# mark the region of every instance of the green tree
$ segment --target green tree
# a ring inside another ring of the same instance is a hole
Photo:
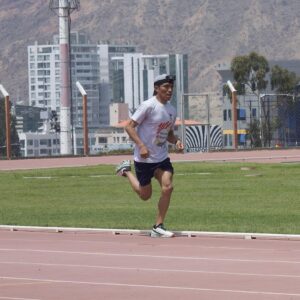
[[[6,134],[5,115],[5,103],[4,99],[0,99],[0,156],[2,157],[6,157]],[[11,138],[12,152],[11,150],[12,156],[16,157],[20,156],[20,152],[19,139],[16,129],[16,120],[14,116],[11,116],[11,125],[10,123],[11,128],[10,135],[11,133]]]
[[[299,77],[293,72],[291,72],[284,68],[282,68],[277,65],[276,64],[273,68],[272,66],[271,75],[271,88],[277,92],[275,93],[282,94],[288,94],[293,95],[295,90],[295,88],[299,81]],[[287,97],[291,99],[288,100],[294,100],[290,98],[292,97]]]
[[[266,78],[267,73],[270,71],[268,62],[264,56],[259,56],[256,52],[252,52],[248,55],[242,56],[238,56],[233,59],[231,63],[231,69],[235,82],[235,86],[239,94],[244,95],[249,89],[253,93],[258,96],[261,92],[261,91],[266,89],[268,82]]]
[[[249,92],[256,95],[259,106],[259,115],[260,119],[256,121],[252,124],[253,120],[254,119],[250,118],[249,130],[249,134],[251,138],[251,145],[255,147],[261,146],[264,141],[263,136],[263,131],[264,125],[262,120],[261,103],[261,94],[263,90],[265,90],[268,84],[268,80],[265,79],[270,70],[268,62],[265,57],[260,55],[255,52],[252,52],[248,55],[238,56],[233,59],[231,63],[231,72],[232,70],[234,81],[235,79],[234,85],[237,90],[237,95],[244,95]]]
[[[254,147],[260,147],[261,145],[260,136],[260,132],[259,121],[256,119],[254,119],[254,120],[250,122],[248,136],[250,137],[251,145]]]

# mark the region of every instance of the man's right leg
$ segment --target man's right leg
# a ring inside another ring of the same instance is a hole
[[[126,176],[128,179],[133,189],[138,195],[142,200],[149,200],[152,194],[152,187],[151,183],[145,186],[141,186],[139,182],[135,176],[131,171],[125,171]]]
[[[129,182],[131,185],[133,189],[138,195],[141,199],[146,200],[147,200],[151,197],[152,193],[152,187],[151,182],[145,186],[141,186],[138,180],[135,175],[131,172],[131,167],[130,162],[128,159],[127,161],[123,161],[120,165],[117,166],[116,171],[117,175],[123,176],[128,178]]]

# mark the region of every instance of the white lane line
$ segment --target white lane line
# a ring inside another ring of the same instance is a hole
[[[98,265],[94,265],[72,264],[56,264],[52,263],[30,262],[26,262],[4,261],[0,261],[0,264],[17,265],[41,266],[50,267],[62,267],[81,268],[104,269],[115,270],[138,271],[155,272],[188,273],[211,274],[219,275],[242,276],[270,277],[289,278],[300,278],[300,275],[280,274],[251,273],[230,272],[212,271],[200,270],[178,269],[168,269],[154,268],[132,267],[106,266]]]
[[[72,177],[70,178],[88,177],[92,178],[111,177],[115,177],[115,174],[99,174],[95,175],[86,175],[80,176],[76,175],[70,176],[63,176],[60,178]],[[58,176],[23,176],[23,179],[54,179],[59,178]],[[199,172],[196,172],[192,173],[176,173],[176,175],[180,176],[199,175],[209,175],[212,173]]]
[[[23,179],[50,179],[57,178],[59,177],[45,176],[35,176],[37,177],[29,176],[25,176],[27,177],[23,176]]]
[[[291,156],[261,156],[257,157],[253,156],[247,157],[231,157],[207,158],[203,157],[203,159],[193,160],[183,159],[177,160],[173,160],[173,162],[191,162],[189,163],[208,161],[235,161],[254,160],[263,160],[282,159],[296,159],[300,158],[300,156],[298,155],[293,155]]]
[[[59,250],[52,250],[30,249],[23,249],[17,248],[19,249],[9,248],[0,248],[0,251],[19,252],[47,253],[57,253],[70,254],[89,255],[106,256],[119,257],[125,257],[148,258],[164,259],[185,260],[198,260],[221,261],[229,261],[240,262],[263,263],[275,263],[296,264],[300,264],[300,261],[273,260],[250,259],[228,258],[212,258],[206,257],[184,256],[178,256],[158,255],[138,254],[116,253],[94,252],[67,251]]]
[[[184,243],[176,246],[176,247],[189,248],[191,247],[199,249],[220,249],[241,251],[245,250],[250,251],[257,251],[266,252],[275,251],[279,253],[287,253],[300,252],[300,249],[296,249],[293,244],[289,244],[294,247],[286,248],[280,248],[272,247],[266,248],[246,247],[242,247],[238,246],[234,247],[230,246],[216,246],[194,245]],[[67,235],[63,240],[69,243],[99,244],[99,240],[79,240],[69,239]],[[1,241],[16,241],[35,242],[39,241],[40,243],[41,239],[27,238],[11,238],[5,237],[7,238],[1,238]],[[110,244],[114,245],[119,244],[119,241],[101,241],[101,244]],[[128,242],[122,241],[122,245],[132,245],[132,242]],[[162,247],[168,248],[171,246],[168,244],[163,244],[159,246]],[[94,234],[89,232],[88,234]],[[287,241],[290,242],[295,242],[293,241]],[[0,229],[1,231],[1,226]]]
[[[197,175],[210,175],[213,173],[203,172],[197,172],[193,173],[175,173],[175,176],[180,175],[178,176],[182,176]]]
[[[253,294],[262,295],[271,295],[292,297],[300,297],[300,293],[285,293],[281,292],[259,291],[240,290],[220,289],[213,289],[196,287],[176,286],[153,285],[135,284],[127,284],[112,282],[96,282],[82,281],[60,280],[56,280],[37,278],[11,277],[1,276],[0,279],[21,280],[35,281],[56,283],[63,284],[91,285],[100,285],[120,287],[146,288],[166,289],[178,290],[185,291],[183,290],[198,291],[216,292],[227,293]]]
[[[287,253],[300,252],[300,248],[299,250],[294,248],[287,249],[267,248],[240,247],[218,246],[213,246],[193,245],[184,243],[180,245],[176,245],[177,249],[179,247],[184,248],[203,249],[229,250],[242,251],[247,250],[248,252],[251,251],[255,251],[266,252],[275,251],[279,253]],[[76,240],[72,239],[64,238],[64,241],[69,243],[92,244],[99,244],[99,240]],[[14,241],[35,242],[39,242],[42,240],[40,239],[17,238],[1,238],[1,241]],[[119,241],[115,242],[111,241],[101,241],[101,244],[112,245],[118,245]],[[122,241],[122,245],[133,245],[133,243],[129,242]],[[168,244],[162,244],[164,245],[160,245],[160,247],[168,248],[171,246]]]
[[[23,298],[9,297],[4,297],[0,296],[0,299],[9,300],[40,300],[42,299],[30,298]]]

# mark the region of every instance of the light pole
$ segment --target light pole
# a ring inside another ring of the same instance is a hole
[[[84,143],[84,155],[87,156],[88,156],[89,152],[88,141],[88,130],[87,111],[87,94],[83,87],[78,80],[76,83],[76,85],[80,92],[82,96],[83,114],[83,125]]]
[[[0,91],[3,95],[5,98],[5,120],[6,132],[6,149],[7,159],[11,159],[11,134],[10,125],[11,121],[10,120],[10,108],[9,95],[8,93],[3,86],[3,85],[0,84]]]
[[[227,84],[232,94],[232,113],[233,131],[233,149],[237,150],[238,148],[238,143],[237,124],[237,91],[234,87],[230,80],[229,81],[228,79]]]

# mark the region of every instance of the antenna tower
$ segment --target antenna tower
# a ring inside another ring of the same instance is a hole
[[[58,15],[59,19],[59,33],[60,55],[61,93],[60,91],[60,151],[61,155],[68,155],[72,154],[71,112],[71,78],[70,74],[71,69],[70,58],[70,27],[71,21],[70,14],[75,10],[79,10],[80,4],[80,0],[50,0],[49,7],[53,11]]]

